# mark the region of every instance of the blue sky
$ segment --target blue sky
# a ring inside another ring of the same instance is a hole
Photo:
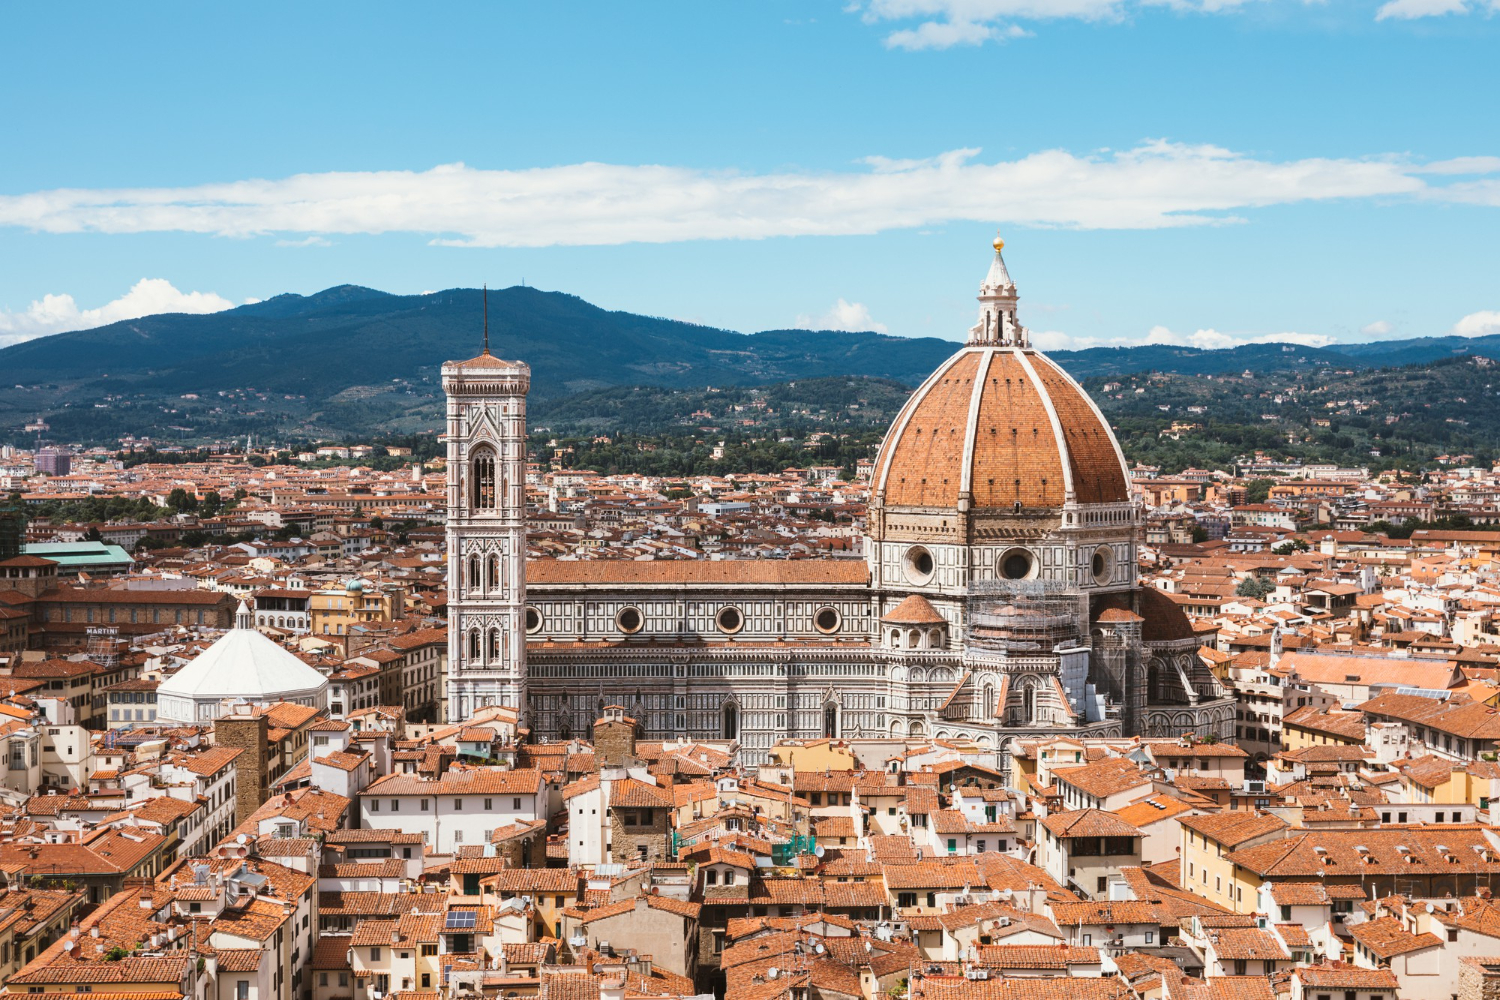
[[[1172,0],[868,0],[852,4],[758,0],[741,4],[213,5],[10,6],[0,78],[0,261],[0,343],[161,310],[205,310],[348,282],[399,292],[522,282],[578,294],[600,305],[748,330],[813,324],[962,339],[995,228],[1003,230],[1025,322],[1048,347],[1160,341],[1219,346],[1266,337],[1326,341],[1500,331],[1500,0]]]

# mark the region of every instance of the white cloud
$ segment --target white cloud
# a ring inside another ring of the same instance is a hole
[[[1388,321],[1381,320],[1370,323],[1361,328],[1360,332],[1364,335],[1378,337],[1387,335],[1392,331],[1393,327]]]
[[[1158,325],[1150,329],[1144,336],[1103,338],[1093,337],[1078,337],[1059,331],[1031,332],[1032,344],[1045,351],[1078,350],[1099,347],[1124,347],[1148,345],[1179,346],[1210,350],[1224,349],[1254,344],[1286,343],[1312,347],[1325,347],[1336,342],[1328,335],[1288,332],[1254,335],[1228,334],[1209,328],[1187,333],[1175,332],[1164,326]]]
[[[1391,0],[1379,8],[1376,15],[1376,20],[1399,19],[1405,20],[1467,12],[1469,8],[1465,0]]]
[[[1467,156],[1434,162],[1418,168],[1412,172],[1449,175],[1468,174],[1484,174],[1500,172],[1500,157],[1492,156]]]
[[[970,22],[951,22],[925,22],[912,29],[896,31],[887,36],[885,42],[888,47],[911,50],[944,49],[957,45],[978,45],[994,36],[995,29]]]
[[[1030,335],[1031,344],[1044,352],[1079,350],[1097,347],[1125,346],[1123,338],[1117,339],[1085,337],[1074,336],[1060,331],[1039,331],[1031,330]]]
[[[886,47],[910,50],[945,49],[957,45],[979,45],[986,41],[1030,37],[1032,33],[1014,24],[1003,27],[996,25],[984,25],[969,21],[926,21],[911,29],[905,29],[892,32],[885,40]]]
[[[1460,319],[1454,326],[1452,331],[1454,335],[1465,337],[1476,337],[1500,334],[1500,310],[1486,310],[1469,314]]]
[[[125,295],[98,308],[81,310],[70,294],[48,294],[32,303],[25,311],[15,312],[0,311],[0,346],[18,343],[50,334],[97,327],[120,321],[161,313],[182,313],[205,314],[232,308],[235,304],[213,292],[181,292],[165,279],[152,278],[139,280]]]
[[[1178,346],[1187,346],[1205,349],[1223,349],[1253,344],[1286,343],[1318,348],[1325,347],[1334,342],[1333,338],[1327,335],[1287,332],[1250,336],[1226,334],[1211,328],[1198,330],[1190,334],[1177,333],[1162,326],[1155,326],[1147,335],[1145,343]]]
[[[276,241],[276,245],[280,247],[329,247],[333,245],[330,241],[323,237],[314,235],[298,240],[293,240],[285,239]]]
[[[868,0],[847,6],[869,24],[917,22],[914,27],[894,28],[884,41],[888,47],[907,49],[941,49],[959,45],[979,45],[986,41],[1020,37],[1031,34],[1014,22],[1068,19],[1091,21],[1121,20],[1132,8],[1158,6],[1211,13],[1240,7],[1249,0]]]
[[[841,297],[827,312],[819,316],[798,315],[795,326],[800,329],[849,331],[851,332],[870,331],[884,334],[888,332],[886,325],[873,321],[868,309],[863,303],[849,302]]]
[[[1131,149],[1082,155],[1051,149],[1010,161],[981,162],[977,150],[959,150],[923,160],[865,159],[861,169],[815,173],[752,174],[652,165],[631,166],[591,163],[523,170],[481,170],[456,163],[427,170],[304,174],[278,180],[250,180],[185,188],[63,189],[0,197],[0,225],[51,233],[188,232],[223,236],[423,233],[444,246],[519,247],[863,234],[961,221],[1097,229],[1149,229],[1239,222],[1237,211],[1298,202],[1402,196],[1500,205],[1500,182],[1421,173],[1427,166],[1399,156],[1271,162],[1217,147],[1154,140]]]
[[[1119,21],[1142,9],[1156,7],[1208,14],[1231,12],[1247,5],[1252,0],[854,0],[844,10],[859,14],[866,23],[889,25],[892,29],[885,39],[886,47],[906,49],[942,49],[1028,35],[1016,22],[1034,22],[1065,19],[1088,21]],[[1377,10],[1376,20],[1398,19],[1405,20],[1475,11],[1500,11],[1500,0],[1389,0]],[[1311,4],[1323,0],[1303,0]]]

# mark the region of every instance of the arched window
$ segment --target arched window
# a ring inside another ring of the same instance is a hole
[[[500,561],[497,554],[491,554],[488,559],[488,577],[486,587],[490,590],[497,590],[501,588],[500,571]]]
[[[488,660],[497,662],[500,658],[500,630],[497,628],[491,628],[489,635],[489,639]]]
[[[470,557],[468,561],[469,569],[469,588],[472,590],[477,590],[481,588],[481,566],[479,557],[475,555]]]
[[[725,704],[722,711],[722,739],[737,739],[737,707],[732,704]]]
[[[829,704],[824,707],[823,720],[823,737],[832,739],[838,736],[838,710],[836,704]]]
[[[1036,721],[1036,689],[1034,685],[1028,684],[1023,689],[1023,701],[1024,721],[1027,723],[1032,723]]]
[[[479,629],[475,629],[470,632],[469,643],[469,659],[474,662],[481,660],[481,633]]]
[[[474,510],[492,510],[498,507],[496,485],[495,454],[492,448],[482,446],[475,449],[471,461],[471,490],[470,505]]]

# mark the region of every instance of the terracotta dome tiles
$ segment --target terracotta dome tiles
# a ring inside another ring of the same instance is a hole
[[[884,474],[884,503],[896,507],[955,507],[964,483],[964,453],[976,378],[983,379],[975,415],[974,442],[969,486],[975,508],[1012,508],[1018,501],[1024,509],[1063,506],[1067,486],[1063,463],[1067,460],[1077,502],[1087,504],[1127,502],[1129,492],[1113,437],[1082,391],[1043,355],[1001,349],[991,352],[969,349],[954,356],[914,402],[904,428],[897,422],[877,464],[877,479]],[[1056,430],[1045,404],[1050,397],[1059,422]],[[1066,458],[1058,446],[1059,429],[1066,444]]]
[[[881,618],[882,623],[904,625],[920,625],[947,624],[945,620],[922,595],[912,594]]]

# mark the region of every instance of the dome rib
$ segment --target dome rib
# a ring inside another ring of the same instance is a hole
[[[1072,455],[1065,438],[1056,405],[1029,359],[1023,354],[1017,352],[1016,357],[1020,364],[1036,387],[1043,404],[1058,453]],[[1076,500],[1076,487],[1071,460],[1066,462],[1059,461],[1058,465],[1063,478],[1064,503]]]
[[[1037,355],[1034,359],[1049,396],[1062,424],[1068,428],[1067,449],[1077,502],[1089,504],[1122,503],[1129,501],[1130,493],[1126,469],[1118,444],[1108,423],[1088,395],[1066,372],[1045,356]]]
[[[986,349],[978,368],[970,398],[964,442],[964,450],[960,468],[960,496],[967,495],[972,498],[973,492],[973,461],[978,434],[980,407],[987,378],[995,353],[995,349]]]

